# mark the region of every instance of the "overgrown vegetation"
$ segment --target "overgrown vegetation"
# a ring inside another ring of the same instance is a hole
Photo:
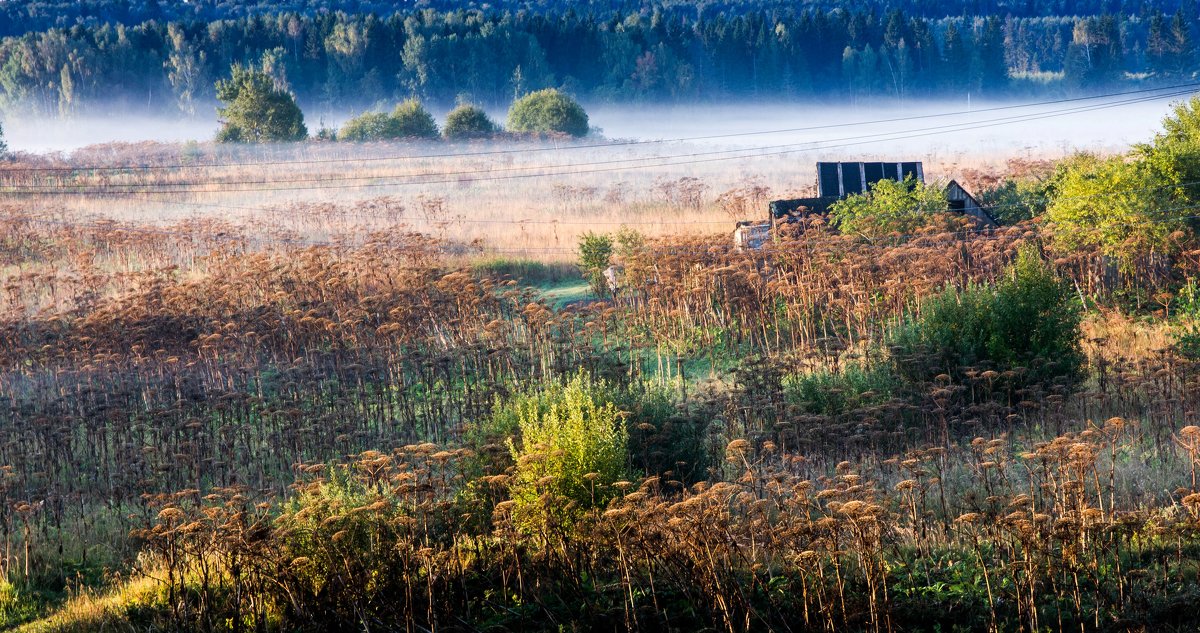
[[[651,238],[637,231],[585,232],[576,252],[578,272],[614,296],[554,305],[543,286],[571,273],[569,261],[474,257],[479,246],[445,237],[456,220],[439,197],[419,196],[412,203],[444,236],[407,232],[408,202],[390,198],[285,208],[251,225],[187,220],[161,227],[43,217],[41,206],[0,208],[0,541],[0,618],[30,630],[725,630],[1195,630],[1200,556],[1200,378],[1196,239],[1187,226],[1172,230],[1164,246],[1122,261],[1109,242],[1063,239],[1069,218],[1045,216],[1013,226],[965,232],[934,218],[912,182],[888,184],[843,207],[836,227],[817,220],[780,225],[762,249],[735,249],[727,235]],[[1125,203],[1127,188],[1071,198],[1066,192],[1109,170],[1135,169],[1147,184],[1190,195],[1179,179],[1194,141],[1178,134],[1116,161],[1073,157],[1038,179],[1009,174],[1044,193],[1046,209]],[[363,217],[363,226],[312,245],[276,220],[310,214],[331,233],[338,218]],[[653,185],[685,210],[704,195],[704,182],[688,178]],[[1143,236],[1120,235],[1132,251],[1159,235],[1143,215]],[[721,204],[762,194],[750,180]]]
[[[996,285],[971,285],[961,289],[951,287],[925,301],[919,315],[906,321],[897,331],[890,342],[893,355],[903,375],[929,381],[941,374],[956,375],[960,380],[968,368],[990,367],[993,374],[1019,372],[1018,383],[1064,380],[1069,384],[1078,379],[1085,361],[1080,346],[1080,308],[1072,290],[1047,267],[1034,248],[1024,248],[1019,253],[1014,265]]]

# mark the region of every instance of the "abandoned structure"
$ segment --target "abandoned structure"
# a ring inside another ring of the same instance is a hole
[[[803,217],[826,214],[832,204],[848,196],[866,192],[883,179],[901,181],[911,178],[920,183],[925,183],[922,162],[817,162],[817,196],[813,197],[771,201],[769,205],[769,215],[767,221],[743,221],[737,223],[734,233],[734,245],[739,248],[757,249],[770,239],[771,229],[779,222],[793,222]],[[951,180],[945,189],[950,211],[968,214],[986,228],[999,226],[993,216],[964,188],[955,180]]]
[[[963,213],[974,218],[984,226],[990,228],[1000,226],[993,215],[984,207],[964,188],[956,180],[951,180],[947,185],[945,191],[950,211]]]

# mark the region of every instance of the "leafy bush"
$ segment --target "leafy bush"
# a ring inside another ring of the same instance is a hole
[[[608,396],[609,387],[581,373],[564,387],[555,387],[536,398],[524,400],[518,412],[519,440],[509,440],[510,450],[516,465],[510,489],[515,524],[533,534],[555,529],[567,530],[587,509],[602,507],[617,493],[612,484],[627,477],[626,458],[628,434],[620,412]]]
[[[410,99],[397,105],[392,113],[367,112],[351,119],[346,123],[337,135],[341,140],[359,142],[402,139],[406,138],[421,139],[437,138],[438,134],[437,126],[433,118],[416,99]]]
[[[443,130],[443,135],[448,139],[455,140],[490,137],[499,131],[498,127],[485,111],[478,107],[466,104],[461,104],[448,113]]]
[[[391,115],[393,130],[397,133],[399,138],[433,139],[439,137],[439,132],[436,122],[432,116],[417,99],[409,99],[396,106]]]
[[[1002,282],[995,287],[973,286],[963,289],[949,288],[926,301],[919,316],[906,322],[894,333],[891,341],[894,359],[903,376],[917,380],[927,380],[939,374],[961,375],[966,368],[988,362],[999,369],[1026,368],[1026,380],[1040,380],[1057,378],[1078,379],[1085,359],[1080,347],[1080,308],[1072,292],[1049,268],[1033,248],[1023,248]]]
[[[986,208],[998,222],[1004,225],[1013,224],[1039,216],[1046,211],[1047,184],[1035,180],[1023,178],[1019,179],[1007,178],[1003,182],[983,190],[978,195],[979,204]]]
[[[610,290],[604,272],[611,264],[611,260],[614,250],[614,243],[611,235],[594,233],[589,231],[580,236],[578,266],[584,277],[588,282],[594,294],[601,297],[609,295]]]
[[[854,233],[872,237],[877,237],[893,233],[910,233],[927,224],[936,214],[948,212],[948,203],[943,190],[939,186],[923,184],[911,176],[903,181],[882,180],[874,184],[869,192],[849,196],[833,204],[828,211],[832,222],[842,233]]]
[[[1175,349],[1181,356],[1189,360],[1200,360],[1200,327],[1193,323],[1186,327],[1176,334]]]
[[[344,141],[362,142],[378,140],[388,138],[396,138],[391,126],[391,118],[385,113],[366,112],[347,121],[335,136]]]
[[[1123,157],[1107,158],[1081,154],[1065,162],[1055,180],[1054,197],[1044,214],[1054,227],[1053,238],[1059,247],[1066,250],[1094,250],[1119,262],[1125,270],[1130,270],[1138,257],[1151,253],[1171,250],[1173,244],[1172,233],[1188,226],[1178,208],[1184,203],[1174,185],[1177,178],[1169,167],[1150,160],[1127,160]]]
[[[630,458],[647,474],[656,474],[688,483],[704,479],[712,461],[705,435],[710,418],[706,411],[690,412],[679,408],[669,387],[658,383],[644,384],[638,383],[620,391],[615,398],[618,408],[627,413],[626,424],[632,440],[629,445]]]
[[[508,114],[507,127],[512,132],[557,132],[579,137],[586,136],[589,131],[589,122],[587,114],[579,104],[568,96],[555,89],[546,89],[528,94],[514,102]]]

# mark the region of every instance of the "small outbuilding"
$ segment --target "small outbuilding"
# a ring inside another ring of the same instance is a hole
[[[991,213],[984,207],[963,187],[955,180],[951,180],[947,185],[945,191],[946,197],[949,203],[949,211],[962,213],[972,217],[988,228],[994,228],[1000,225]]]

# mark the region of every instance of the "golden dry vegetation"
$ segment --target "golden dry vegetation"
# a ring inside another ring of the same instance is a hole
[[[627,174],[407,186],[361,190],[9,197],[0,213],[0,573],[0,615],[27,630],[873,630],[1189,630],[1196,616],[1183,608],[1200,595],[1199,364],[1176,344],[1181,324],[1168,318],[1181,280],[1195,275],[1197,251],[1184,249],[1166,271],[1153,260],[1117,275],[1095,252],[1056,252],[1041,222],[981,231],[944,223],[914,235],[866,242],[815,222],[787,229],[762,251],[739,252],[727,236],[733,220],[763,213],[763,201],[795,190],[810,176],[780,160],[748,174],[718,164]],[[1021,252],[1036,252],[1088,308],[1079,336],[1081,375],[1043,373],[1044,357],[1020,365],[984,359],[943,370],[937,358],[894,338],[948,287],[1001,287]],[[619,254],[625,285],[615,298],[553,303],[536,281],[479,261],[498,255],[560,263],[573,261],[580,234],[623,226],[643,235]],[[351,174],[389,180],[402,169],[314,165],[223,171],[227,190],[254,178],[291,181]],[[6,183],[109,188],[147,182],[143,172],[79,172],[68,182],[9,167]],[[210,149],[151,145],[71,158],[165,166],[189,151],[202,163]],[[625,439],[619,465],[573,458],[600,419],[620,421],[607,431]],[[405,164],[404,169],[472,170],[544,159],[489,156]],[[313,145],[287,160],[354,157],[391,148]],[[526,448],[513,439],[553,421],[561,439]],[[206,169],[152,171],[158,183],[185,183]],[[994,177],[996,166],[976,165],[973,180]]]

